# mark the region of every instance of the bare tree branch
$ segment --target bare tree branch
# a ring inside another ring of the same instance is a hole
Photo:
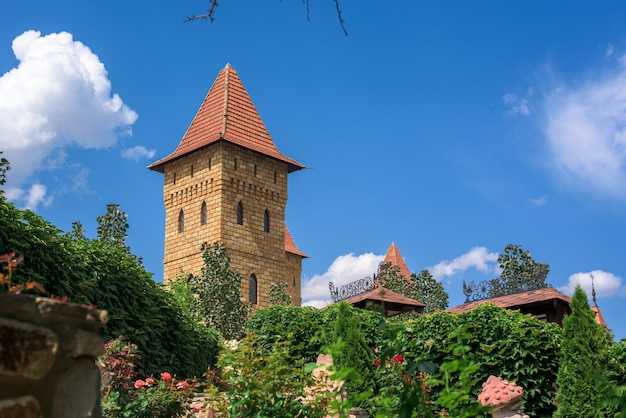
[[[209,0],[210,8],[205,14],[195,15],[186,18],[183,22],[188,22],[200,20],[210,20],[212,24],[215,19],[216,8],[218,7],[218,0]],[[338,19],[343,32],[346,37],[348,33],[345,26],[345,22],[342,15],[343,12],[340,8],[339,0],[332,0],[335,5],[336,10]],[[306,17],[310,22],[310,15],[309,0],[302,0],[305,5],[306,9]]]

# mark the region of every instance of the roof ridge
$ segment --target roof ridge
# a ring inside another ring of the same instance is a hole
[[[228,111],[229,89],[229,78],[230,68],[230,64],[227,64],[224,69],[225,70],[224,91],[224,99],[223,118],[222,129],[219,135],[221,139],[226,135],[226,131],[228,118]]]

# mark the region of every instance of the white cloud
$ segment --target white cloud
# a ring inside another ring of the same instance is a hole
[[[6,190],[6,195],[7,199],[15,201],[25,209],[36,210],[40,203],[46,206],[51,205],[53,198],[50,196],[46,196],[47,192],[46,186],[38,183],[34,183],[27,192],[20,188],[10,188]]]
[[[614,46],[610,43],[608,43],[605,52],[605,56],[606,58],[611,57],[614,53]]]
[[[98,149],[110,147],[116,144],[118,137],[131,134],[130,128],[137,118],[137,114],[123,103],[122,99],[116,94],[111,95],[111,85],[104,66],[93,52],[81,42],[75,41],[70,33],[64,32],[41,36],[40,32],[28,31],[14,39],[12,46],[19,65],[0,77],[0,148],[11,163],[12,168],[7,179],[7,187],[18,187],[27,182],[32,174],[41,169],[55,169],[60,165],[53,162],[65,158],[64,148],[70,145],[88,149]],[[54,154],[57,158],[47,158]]]
[[[535,206],[543,206],[547,204],[548,202],[548,197],[545,195],[543,195],[537,198],[530,198],[528,199],[529,203],[530,203]]]
[[[153,158],[157,151],[154,149],[149,150],[143,146],[136,146],[134,147],[125,149],[121,151],[120,155],[124,158],[131,159],[137,161],[143,158]]]
[[[495,272],[498,267],[490,264],[497,262],[498,253],[491,253],[484,247],[475,247],[468,252],[450,261],[445,260],[433,266],[428,268],[434,278],[440,281],[445,277],[457,275],[470,268],[474,268],[484,273]]]
[[[626,198],[626,55],[619,60],[619,69],[615,72],[570,88],[559,86],[546,98],[546,124],[544,130],[549,150],[550,165],[563,180],[572,187],[579,188],[595,194],[622,199]]]
[[[308,306],[323,307],[331,303],[329,284],[332,281],[335,287],[363,278],[367,276],[371,276],[377,272],[379,264],[383,261],[385,255],[376,255],[372,253],[368,253],[356,256],[352,252],[350,254],[339,256],[331,265],[325,273],[316,275],[309,280],[305,280],[302,289],[303,306]]]
[[[557,289],[566,294],[572,295],[576,285],[578,282],[586,293],[591,303],[592,294],[591,275],[593,275],[593,280],[597,298],[609,297],[618,295],[623,297],[626,293],[626,287],[622,286],[622,280],[620,277],[616,276],[611,273],[600,270],[596,270],[589,272],[581,272],[573,274],[569,277],[568,284]]]
[[[530,110],[527,98],[518,98],[516,94],[510,93],[506,93],[502,99],[505,105],[509,105],[509,110],[505,113],[508,115],[525,115],[525,116],[530,114]],[[533,90],[529,88],[529,95],[532,96]]]

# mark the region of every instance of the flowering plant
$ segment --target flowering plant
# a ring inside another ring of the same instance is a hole
[[[197,386],[197,381],[178,380],[167,371],[162,372],[159,379],[151,376],[139,380],[136,370],[135,360],[141,358],[138,352],[137,345],[125,341],[123,335],[119,337],[111,340],[104,345],[105,353],[98,361],[102,376],[102,413],[105,418],[129,417],[136,418],[148,418],[159,417],[166,418],[184,416],[186,412],[197,412],[190,405]]]
[[[414,362],[408,362],[400,353],[391,357],[377,358],[374,363],[378,390],[372,401],[376,417],[393,417],[397,416],[416,417],[434,417],[429,387],[426,382],[428,378],[424,372],[417,370],[418,364]]]

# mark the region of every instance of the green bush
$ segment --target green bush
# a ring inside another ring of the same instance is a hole
[[[468,361],[478,367],[475,374],[467,377],[480,383],[484,382],[491,374],[518,383],[525,391],[522,408],[528,414],[535,417],[550,417],[554,410],[553,402],[555,394],[553,387],[558,369],[559,349],[561,330],[558,325],[545,323],[526,315],[487,304],[483,304],[473,311],[459,315],[443,312],[423,316],[413,321],[394,326],[400,327],[395,340],[391,342],[393,349],[408,359],[417,362],[430,362],[437,366],[455,361],[454,351],[450,347],[467,347]],[[480,384],[461,382],[459,383],[472,386],[472,395],[475,399],[481,390]],[[443,380],[443,371],[440,367],[432,376],[436,380]],[[454,374],[450,376],[449,384],[454,385],[459,376]],[[434,387],[432,396],[437,399],[441,388]]]
[[[186,320],[176,299],[158,283],[154,282],[151,273],[146,272],[139,259],[122,246],[103,241],[63,235],[62,231],[41,217],[28,210],[20,210],[0,196],[0,254],[14,252],[25,256],[13,278],[16,283],[34,280],[41,284],[49,296],[67,297],[68,302],[92,304],[109,312],[109,321],[101,330],[107,340],[122,334],[139,346],[143,358],[138,363],[140,373],[145,376],[168,369],[182,377],[201,376],[210,364],[215,364],[221,336],[214,330]]]

